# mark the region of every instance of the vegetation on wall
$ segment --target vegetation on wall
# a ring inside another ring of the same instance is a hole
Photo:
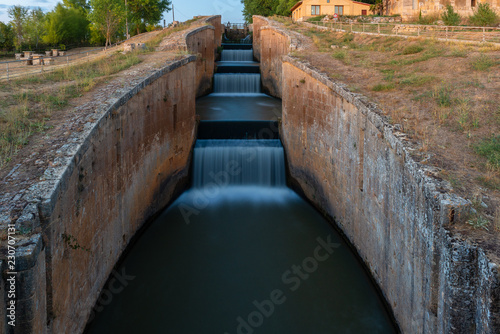
[[[479,3],[476,10],[474,10],[474,14],[468,19],[473,25],[478,26],[492,26],[496,25],[500,22],[500,18],[492,8],[491,8],[489,3]]]

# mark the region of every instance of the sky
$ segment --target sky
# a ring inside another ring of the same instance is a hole
[[[194,16],[201,15],[219,14],[222,15],[222,22],[243,23],[242,11],[243,7],[240,0],[173,0],[175,19],[178,21],[186,21]],[[20,5],[28,7],[40,7],[44,12],[48,12],[52,10],[58,2],[63,2],[56,0],[0,0],[0,21],[6,23],[10,21],[7,11],[10,6],[16,5]],[[167,24],[172,22],[172,11],[164,14],[164,18]]]

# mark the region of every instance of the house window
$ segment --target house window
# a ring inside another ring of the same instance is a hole
[[[365,16],[367,15],[367,10],[362,10],[362,15]]]
[[[335,6],[335,13],[339,15],[339,16],[343,15],[343,7],[345,6]]]
[[[330,3],[330,0],[327,0],[327,3]]]
[[[471,0],[471,7],[475,7],[476,5],[476,0]]]
[[[311,6],[311,15],[320,15],[320,6],[318,5],[315,5]]]

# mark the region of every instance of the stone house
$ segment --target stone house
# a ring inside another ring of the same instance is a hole
[[[500,14],[500,0],[424,0],[384,0],[385,14],[388,15],[392,15],[399,14],[405,19],[418,16],[419,14],[426,15],[443,12],[447,4],[451,4],[456,12],[457,12],[462,16],[468,16],[472,15],[474,10],[480,2],[486,2]]]
[[[338,14],[339,16],[346,15],[351,16],[368,15],[370,10],[370,5],[368,4],[351,0],[304,0],[296,3],[291,9],[293,20],[301,21],[314,16],[323,15],[329,15]]]

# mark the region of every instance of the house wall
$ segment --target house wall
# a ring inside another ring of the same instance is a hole
[[[306,0],[297,8],[296,8],[292,14],[292,17],[294,20],[303,19],[314,16],[311,12],[311,6],[316,5],[320,5],[320,15],[333,15],[335,12],[335,6],[343,6],[344,15],[352,16],[355,15],[362,15],[362,10],[366,10],[368,15],[370,13],[369,11],[370,5],[348,0],[331,0],[327,2],[328,0]]]

